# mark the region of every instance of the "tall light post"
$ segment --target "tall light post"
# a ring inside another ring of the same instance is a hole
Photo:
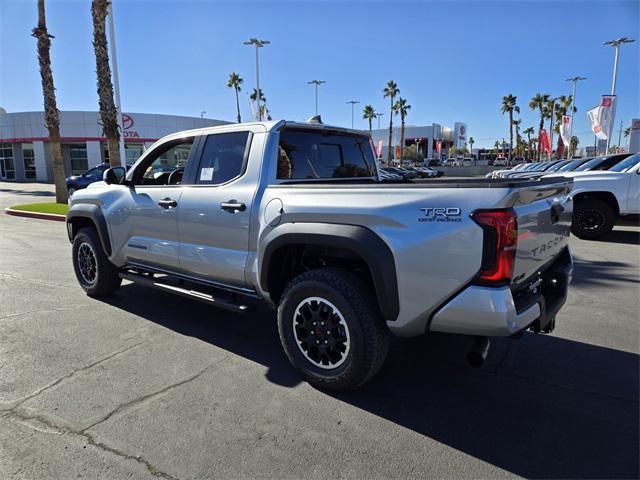
[[[572,142],[573,134],[573,129],[575,105],[576,91],[576,85],[578,81],[585,80],[587,79],[587,77],[576,76],[569,78],[565,80],[572,82],[573,86],[572,100],[571,109],[571,116],[570,139],[570,143]],[[570,153],[571,145],[567,150],[567,158],[569,158]]]
[[[380,117],[384,116],[384,113],[376,113],[375,115],[377,119],[377,128],[379,131],[380,127]]]
[[[119,140],[119,149],[121,165],[126,166],[126,159],[124,139],[124,133],[120,93],[120,87],[116,51],[116,47],[113,12],[112,2],[109,2],[108,7],[109,29],[109,35],[110,55],[111,59],[114,88],[116,109],[117,111],[116,115],[118,127],[120,131]]]
[[[354,126],[354,109],[355,105],[360,103],[360,101],[355,100],[351,100],[346,102],[347,104],[351,104],[351,127],[353,130]]]
[[[634,39],[630,39],[626,37],[622,37],[615,40],[607,41],[602,44],[614,47],[615,51],[614,65],[613,74],[612,84],[611,95],[615,95],[617,79],[617,74],[619,58],[620,44],[631,43],[635,41]],[[611,135],[607,132],[608,136],[607,143],[607,152],[609,151],[611,140]],[[615,109],[612,116],[611,123],[613,126],[615,119]]]
[[[555,97],[549,101],[553,102],[552,103],[552,112],[550,122],[550,147],[549,160],[550,162],[553,154],[553,134],[554,132],[553,127],[554,129],[553,123],[555,115],[555,113],[556,101],[561,97]]]
[[[313,84],[315,87],[315,114],[317,117],[318,113],[318,86],[322,84],[326,83],[326,81],[320,80],[312,80],[307,82],[307,84]]]
[[[260,103],[261,97],[261,92],[259,84],[259,49],[272,42],[265,40],[260,40],[256,38],[252,38],[242,43],[245,45],[255,45],[256,65],[256,87],[258,114],[258,120],[262,122],[262,111]]]

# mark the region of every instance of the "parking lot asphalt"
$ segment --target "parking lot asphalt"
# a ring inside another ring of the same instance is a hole
[[[494,339],[487,366],[473,370],[463,363],[469,339],[440,335],[393,341],[388,361],[378,376],[357,391],[337,394],[317,390],[302,381],[289,365],[278,340],[274,311],[261,307],[243,317],[126,282],[112,298],[103,301],[88,298],[76,283],[71,263],[71,250],[63,223],[0,215],[0,479],[109,478],[434,478],[526,477],[547,478],[638,478],[639,447],[640,229],[635,218],[615,230],[605,241],[583,241],[571,237],[576,272],[567,303],[559,314],[553,335],[525,334],[521,340]],[[0,183],[0,207],[53,199],[51,185]]]

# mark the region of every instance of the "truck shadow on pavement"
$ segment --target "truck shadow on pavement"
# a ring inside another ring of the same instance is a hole
[[[551,336],[527,334],[520,340],[494,339],[487,363],[482,369],[471,369],[464,364],[464,355],[471,341],[465,337],[432,334],[428,336],[406,340],[394,339],[387,363],[376,377],[356,391],[343,393],[317,391],[318,401],[326,394],[517,475],[532,478],[638,478],[639,446],[638,355]],[[289,364],[280,345],[273,310],[261,307],[243,317],[185,299],[173,297],[132,284],[123,287],[108,303],[183,335],[191,336],[268,367],[268,381],[288,387],[296,386],[302,380]]]
[[[629,263],[613,261],[590,260],[586,260],[574,255],[573,259],[574,265],[573,279],[571,285],[575,287],[615,287],[618,282],[638,284],[638,272],[637,267]]]

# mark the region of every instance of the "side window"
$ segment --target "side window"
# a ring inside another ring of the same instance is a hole
[[[134,174],[133,181],[134,185],[177,185],[181,183],[182,178],[193,143],[193,138],[190,138],[165,144],[152,152],[146,157],[144,162],[138,165]]]
[[[85,172],[85,176],[93,179],[102,178],[102,170],[98,168],[93,168]]]
[[[208,135],[203,150],[201,159],[196,174],[196,184],[206,184],[215,185],[225,183],[241,175],[243,172],[250,145],[250,132],[233,132]]]
[[[375,161],[369,137],[360,135],[310,131],[291,129],[280,132],[279,153],[277,171],[277,178],[285,180],[292,179],[314,179],[371,177],[375,175],[374,165]]]

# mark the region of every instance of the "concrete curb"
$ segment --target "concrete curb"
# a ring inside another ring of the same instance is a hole
[[[4,212],[8,215],[46,220],[63,222],[67,219],[65,215],[53,214],[49,214],[34,212],[29,211],[17,210],[10,208],[5,208]]]

